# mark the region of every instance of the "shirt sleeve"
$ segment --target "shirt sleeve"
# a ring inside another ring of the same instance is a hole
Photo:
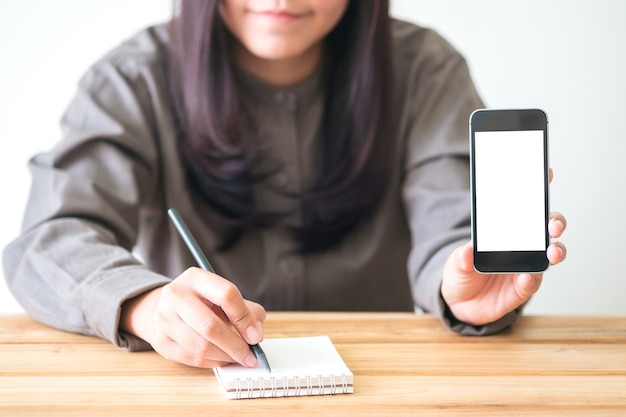
[[[87,73],[80,82],[78,91],[62,119],[63,139],[51,152],[34,156],[28,164],[33,178],[24,220],[22,234],[4,250],[3,260],[5,276],[10,290],[29,314],[41,322],[63,330],[98,336],[126,349],[139,350],[150,348],[144,341],[118,331],[121,306],[124,301],[148,290],[168,283],[171,279],[149,271],[131,252],[137,237],[141,202],[150,197],[156,185],[158,155],[149,107],[145,99],[147,92],[139,74],[123,71],[111,62],[102,62]]]
[[[403,194],[412,237],[412,247],[408,262],[408,269],[414,301],[417,308],[437,315],[447,327],[459,333],[469,335],[481,335],[496,332],[513,323],[519,314],[519,310],[509,313],[496,322],[483,326],[473,326],[456,320],[449,310],[440,293],[443,266],[453,250],[470,239],[469,141],[468,129],[469,117],[472,111],[484,106],[474,86],[465,60],[458,54],[452,54],[429,70],[423,70],[410,89],[413,93],[409,100],[410,105],[414,110],[409,129],[405,160],[405,181],[403,187]]]

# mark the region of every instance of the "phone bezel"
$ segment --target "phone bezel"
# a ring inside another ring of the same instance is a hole
[[[539,109],[479,109],[472,113],[469,120],[470,141],[471,191],[472,200],[471,205],[471,227],[474,262],[474,268],[480,273],[519,273],[526,272],[533,273],[545,271],[548,267],[547,250],[550,240],[548,228],[549,214],[549,173],[548,150],[548,121],[546,113]],[[478,239],[476,217],[475,168],[475,131],[522,131],[524,130],[543,130],[544,173],[545,235],[545,250],[539,251],[512,251],[478,252],[476,248]]]

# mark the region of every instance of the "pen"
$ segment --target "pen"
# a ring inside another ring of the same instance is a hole
[[[169,208],[168,214],[182,238],[201,268],[202,268],[215,274],[215,271],[211,265],[179,213],[175,208]],[[271,369],[265,353],[259,344],[249,345],[249,346],[255,357],[267,371],[271,373]]]

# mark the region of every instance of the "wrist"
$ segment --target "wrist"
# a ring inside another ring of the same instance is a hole
[[[124,302],[121,308],[121,313],[119,327],[120,330],[133,335],[151,344],[153,332],[153,318],[156,310],[162,287],[158,287],[141,294]]]
[[[446,326],[453,331],[463,335],[474,336],[481,336],[496,333],[512,325],[522,314],[524,304],[496,319],[479,324],[471,319],[463,319],[463,316],[459,317],[451,308],[441,293],[439,295],[442,311],[442,315],[441,319]]]

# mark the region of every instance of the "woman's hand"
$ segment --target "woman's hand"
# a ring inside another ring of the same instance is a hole
[[[157,352],[166,358],[192,366],[206,368],[214,367],[236,362],[249,367],[255,367],[258,363],[248,345],[260,342],[263,338],[263,322],[265,318],[265,311],[261,305],[244,299],[235,285],[229,281],[217,275],[192,266],[173,281],[166,285],[147,292],[124,303],[120,325],[121,329],[133,334],[149,343]]]
[[[473,269],[473,250],[470,242],[455,250],[448,259],[444,268],[441,294],[454,316],[459,320],[472,325],[482,325],[495,321],[525,303],[540,287],[543,274],[482,274]],[[547,249],[547,256],[552,266],[561,262],[566,258],[566,248],[561,242],[552,242]],[[566,221],[562,214],[555,212],[550,217],[548,228],[552,238],[559,238],[566,227]]]

